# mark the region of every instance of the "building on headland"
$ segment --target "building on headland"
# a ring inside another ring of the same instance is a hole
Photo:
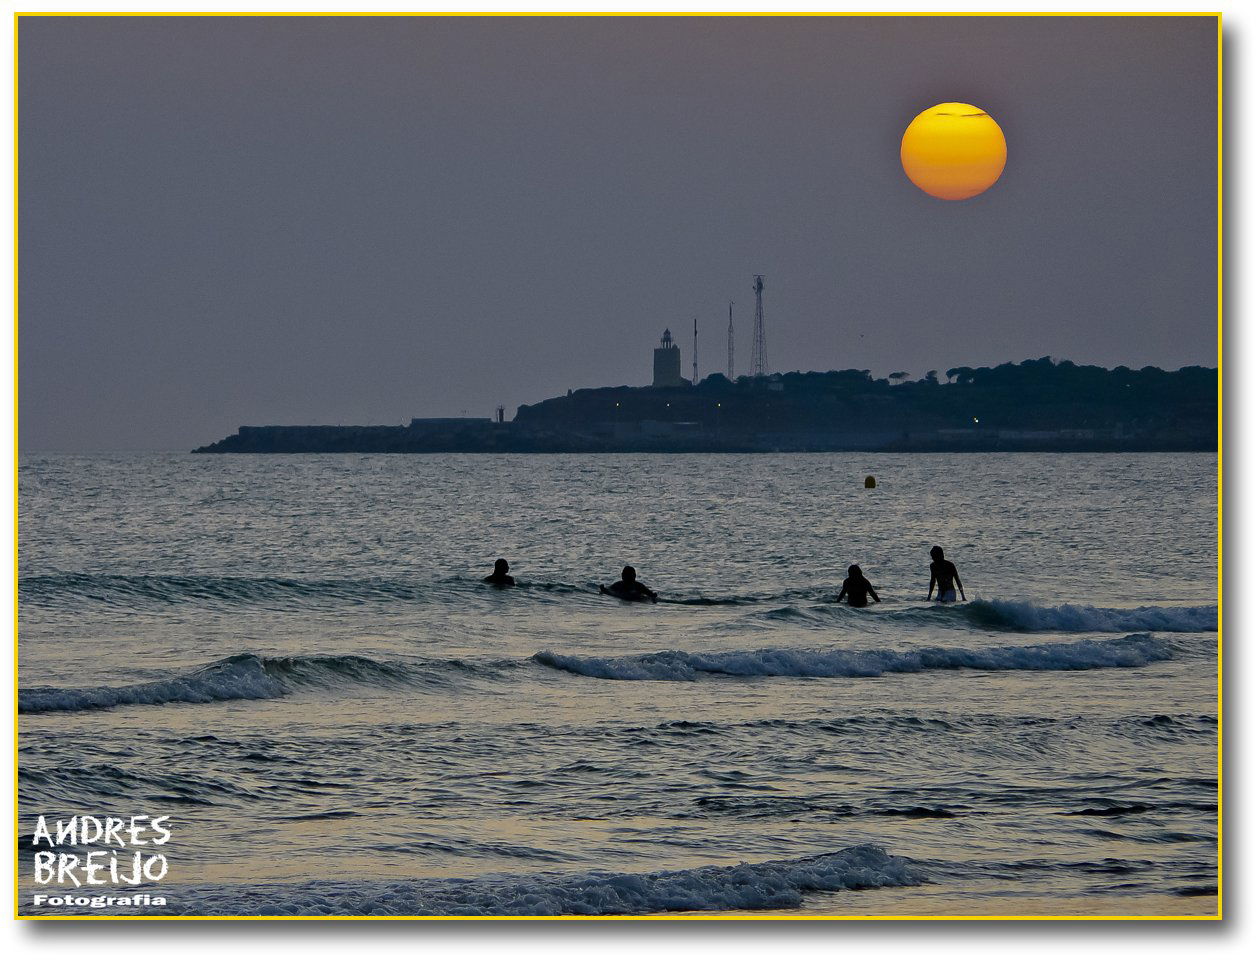
[[[665,329],[659,347],[655,348],[653,360],[653,388],[679,387],[683,385],[684,381],[681,375],[681,349],[673,340],[670,330]]]

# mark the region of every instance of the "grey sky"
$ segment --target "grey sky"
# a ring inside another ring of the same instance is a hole
[[[140,18],[23,18],[20,23],[20,426],[23,449],[191,448],[253,423],[401,423],[413,416],[484,415],[584,386],[649,383],[652,349],[664,327],[687,330],[700,317],[700,375],[725,370],[727,300],[736,301],[737,373],[749,366],[753,274],[765,273],[769,355],[773,369],[941,370],[1049,355],[1108,365],[1215,364],[1215,18],[756,18],[676,19]],[[1003,126],[1010,154],[1004,176],[990,192],[963,204],[932,200],[906,181],[897,156],[903,127],[923,108],[951,99],[978,104]]]

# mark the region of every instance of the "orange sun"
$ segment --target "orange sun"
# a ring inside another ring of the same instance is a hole
[[[1001,128],[986,112],[970,104],[958,103],[942,103],[921,112],[907,127],[901,142],[901,161],[906,174],[914,184],[929,195],[946,200],[962,200],[978,195],[991,187],[1001,176],[1007,157],[1006,143]]]

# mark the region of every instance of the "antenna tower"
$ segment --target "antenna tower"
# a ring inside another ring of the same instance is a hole
[[[761,275],[756,275],[754,281],[755,301],[755,314],[751,371],[752,377],[763,377],[767,375],[768,364],[763,309],[762,296],[765,278]]]
[[[733,302],[728,302],[728,322],[727,377],[732,383],[735,378],[735,335],[733,321]]]
[[[693,377],[692,381],[693,385],[698,384],[698,318],[693,318]]]

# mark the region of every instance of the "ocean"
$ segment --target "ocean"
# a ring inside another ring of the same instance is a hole
[[[1217,460],[1212,454],[369,455],[29,455],[20,460],[19,845],[22,913],[444,915],[1215,915],[1217,907]],[[163,879],[137,888],[34,883],[37,817],[169,817]],[[969,602],[927,603],[929,550],[938,543],[958,566]],[[35,894],[130,895],[138,890],[165,898],[165,905],[34,905]],[[884,602],[858,611],[833,602],[850,563],[859,563]],[[597,593],[629,563],[661,599],[632,605]],[[501,555],[519,585],[501,590],[479,582]]]

